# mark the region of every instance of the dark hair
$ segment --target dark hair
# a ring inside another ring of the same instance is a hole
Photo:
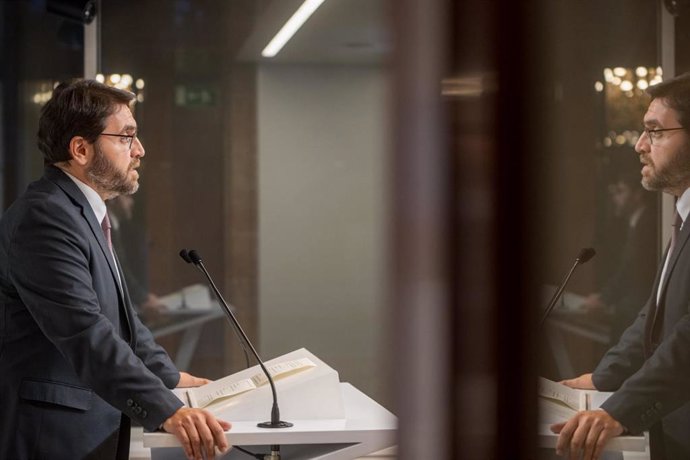
[[[690,128],[690,72],[680,75],[667,81],[648,87],[646,92],[654,99],[663,98],[668,107],[678,112],[680,125],[688,129]]]
[[[91,143],[95,142],[99,135],[105,128],[107,118],[114,113],[117,106],[121,104],[129,105],[134,98],[133,94],[123,90],[109,87],[94,80],[79,80],[72,82],[65,82],[58,85],[54,90],[51,98],[41,110],[38,133],[38,147],[42,153],[46,165],[67,161],[72,158],[69,149],[69,143],[74,136],[81,136]]]

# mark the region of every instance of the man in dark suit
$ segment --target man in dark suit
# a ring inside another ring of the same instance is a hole
[[[564,382],[571,387],[615,392],[598,410],[580,412],[565,423],[552,426],[554,432],[560,433],[556,449],[560,454],[570,450],[570,458],[597,458],[609,438],[628,432],[636,434],[649,429],[652,459],[690,459],[690,241],[690,225],[681,225],[681,221],[686,221],[690,210],[690,74],[685,74],[649,88],[652,100],[644,117],[644,130],[635,147],[642,164],[642,185],[649,190],[659,190],[677,197],[674,235],[657,274],[650,297],[633,324],[623,334],[617,345],[610,349],[593,372]]]
[[[214,457],[215,449],[228,449],[224,433],[231,426],[202,410],[185,408],[169,388],[199,385],[207,381],[178,371],[162,348],[156,345],[148,329],[140,321],[132,308],[125,281],[110,243],[105,200],[138,190],[138,167],[144,152],[129,105],[133,95],[95,82],[84,80],[58,86],[42,111],[37,140],[46,165],[43,177],[30,185],[27,191],[7,210],[0,221],[0,459],[97,459],[128,458],[130,418],[152,431],[161,427],[177,436],[190,458]]]

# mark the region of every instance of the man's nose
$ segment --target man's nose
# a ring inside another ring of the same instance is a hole
[[[131,152],[132,156],[141,157],[145,156],[145,150],[142,143],[141,142],[138,137],[134,137]]]
[[[639,154],[649,152],[651,144],[649,140],[649,136],[647,132],[643,131],[637,141],[635,145],[635,151]]]

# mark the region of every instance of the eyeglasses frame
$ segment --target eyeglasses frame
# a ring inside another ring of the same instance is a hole
[[[650,129],[644,128],[643,127],[643,132],[646,133],[650,143],[650,145],[654,145],[653,143],[653,139],[652,134],[655,134],[661,132],[668,131],[683,130],[687,128],[683,127],[677,127],[675,128]]]
[[[128,149],[131,150],[134,138],[136,138],[138,134],[138,133],[132,135],[120,134],[105,133],[101,133],[98,135],[116,137],[124,138],[128,138],[129,140],[129,144]]]

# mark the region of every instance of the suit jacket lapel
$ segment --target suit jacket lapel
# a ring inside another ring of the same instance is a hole
[[[120,268],[119,260],[113,251],[116,261],[117,267],[121,282],[121,293],[124,300],[123,305],[124,315],[129,333],[129,343],[132,349],[136,352],[136,331],[133,326],[132,317],[134,314],[133,308],[124,276],[124,274]]]
[[[645,319],[644,336],[644,346],[645,356],[648,358],[653,353],[654,349],[652,342],[652,331],[658,307],[657,302],[657,293],[659,289],[659,285],[661,281],[661,277],[663,269],[663,263],[658,265],[658,267],[653,285],[651,294],[646,306],[647,311]],[[664,253],[664,261],[669,249],[670,243],[668,244]]]
[[[62,189],[67,196],[76,204],[80,207],[83,216],[87,222],[103,253],[106,259],[115,282],[118,283],[117,271],[101,226],[101,222],[98,222],[88,201],[84,195],[74,182],[58,168],[49,165],[46,169],[46,177]]]
[[[663,268],[662,264],[654,284],[652,299],[650,299],[650,306],[645,324],[645,348],[647,356],[651,355],[661,339],[663,323],[662,323],[665,312],[666,294],[667,288],[675,265],[680,255],[690,236],[690,225],[683,225],[677,236],[673,252],[669,254],[669,246],[664,254],[666,254],[664,259],[669,258],[664,279],[660,279],[660,273]],[[660,282],[663,282],[660,294],[657,296],[658,287]],[[656,300],[658,296],[658,303]]]
[[[124,314],[130,334],[130,338],[133,338],[133,330],[129,313],[127,310],[128,297],[124,291],[119,281],[121,279],[124,284],[124,278],[118,276],[118,270],[108,245],[100,223],[97,219],[88,201],[82,192],[72,180],[58,168],[53,166],[47,166],[45,169],[45,177],[62,189],[65,194],[78,206],[81,208],[82,215],[88,224],[103,253],[115,282],[120,299],[120,304],[124,310]]]
[[[665,279],[660,298],[660,302],[664,302],[667,286],[675,265],[683,248],[687,242],[690,236],[690,224],[686,225],[684,224],[678,234],[673,253],[669,254],[670,259],[667,267]]]

